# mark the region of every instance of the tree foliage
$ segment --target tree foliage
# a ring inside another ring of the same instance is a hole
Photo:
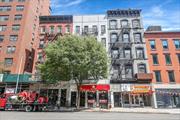
[[[78,92],[83,82],[83,80],[90,80],[88,79],[98,80],[101,78],[106,78],[107,76],[108,63],[108,59],[105,47],[93,37],[86,36],[86,37],[77,36],[71,35],[64,35],[66,36],[59,37],[57,41],[54,42],[49,44],[45,50],[46,58],[45,63],[40,65],[39,67],[41,72],[42,79],[48,82],[49,83],[56,83],[60,81],[65,81],[74,80],[77,86]]]

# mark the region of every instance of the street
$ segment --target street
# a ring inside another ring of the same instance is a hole
[[[30,113],[24,112],[4,112],[0,111],[0,120],[180,120],[180,115],[176,114],[149,114],[131,113],[126,113],[108,112],[28,112]]]

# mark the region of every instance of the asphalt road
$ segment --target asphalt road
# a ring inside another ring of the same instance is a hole
[[[0,111],[0,120],[180,120],[180,115],[174,114],[148,114],[130,113],[123,113],[97,112],[28,112],[30,113],[24,112],[4,112]]]

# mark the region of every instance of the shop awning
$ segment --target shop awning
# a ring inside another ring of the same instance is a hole
[[[106,84],[97,84],[93,85],[92,84],[88,85],[82,85],[80,88],[81,91],[109,91],[110,89],[110,85]]]

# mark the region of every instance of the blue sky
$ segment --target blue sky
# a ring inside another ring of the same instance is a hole
[[[52,12],[53,15],[66,14],[105,14],[108,9],[122,9],[135,8],[142,9],[143,25],[144,23],[145,28],[150,25],[161,25],[165,31],[173,30],[177,30],[180,31],[180,0],[51,0],[51,4]]]

